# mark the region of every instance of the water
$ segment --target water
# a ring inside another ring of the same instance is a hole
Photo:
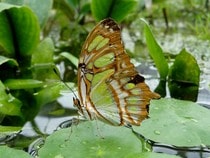
[[[210,150],[209,148],[197,147],[177,147],[169,145],[157,143],[153,145],[153,152],[162,153],[166,153],[172,155],[177,155],[183,158],[206,158],[210,157]]]

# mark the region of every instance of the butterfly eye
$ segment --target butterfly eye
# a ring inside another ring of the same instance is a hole
[[[82,69],[85,69],[86,67],[87,66],[83,63],[79,63],[78,67]]]

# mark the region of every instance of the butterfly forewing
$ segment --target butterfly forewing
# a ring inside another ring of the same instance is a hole
[[[138,74],[125,51],[121,38],[120,29],[114,20],[110,19],[105,19],[98,24],[88,36],[83,46],[79,60],[78,75],[78,85],[79,98],[81,102],[77,103],[80,113],[87,116],[91,119],[97,118],[113,125],[125,125],[127,124],[140,125],[141,121],[148,116],[148,109],[149,101],[154,98],[159,98],[159,95],[150,91],[149,87],[144,82],[144,78]]]

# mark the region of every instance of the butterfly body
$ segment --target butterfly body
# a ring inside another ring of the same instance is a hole
[[[98,119],[113,125],[125,125],[129,124],[136,125],[140,125],[141,121],[148,116],[148,106],[151,99],[155,98],[159,98],[159,95],[150,91],[149,87],[144,83],[144,77],[140,76],[131,62],[129,57],[126,53],[121,38],[120,29],[114,20],[108,18],[99,23],[88,36],[83,46],[79,60],[78,71],[78,87],[79,99],[74,99],[74,103],[77,107],[80,114],[90,119]]]

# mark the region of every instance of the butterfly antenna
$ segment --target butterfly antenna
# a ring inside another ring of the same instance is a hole
[[[78,98],[76,94],[74,92],[72,88],[66,83],[64,81],[61,77],[58,72],[58,69],[57,71],[54,67],[53,70],[55,73],[63,83],[73,94],[75,98]]]

